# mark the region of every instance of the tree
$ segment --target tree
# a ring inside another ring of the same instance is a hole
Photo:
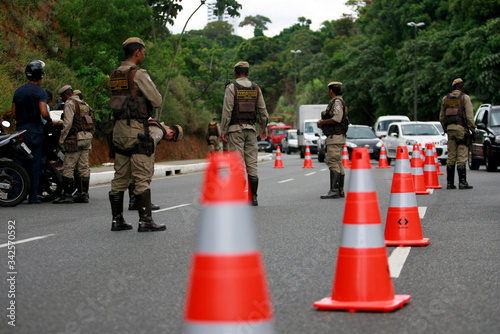
[[[312,22],[311,20],[306,18],[302,16],[298,18],[299,23],[304,26],[308,26],[308,27],[310,26]]]
[[[268,29],[266,25],[269,23],[272,23],[270,19],[264,16],[260,15],[255,15],[257,16],[246,16],[244,20],[240,22],[239,27],[243,27],[247,25],[250,25],[254,27],[254,37],[261,36],[263,35],[263,31]]]

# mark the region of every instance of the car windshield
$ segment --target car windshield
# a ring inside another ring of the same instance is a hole
[[[404,120],[384,120],[386,121],[381,121],[378,125],[377,131],[387,131],[389,124],[398,122],[402,122]]]
[[[413,136],[440,135],[439,131],[438,131],[434,125],[430,124],[407,124],[401,126],[403,136]]]
[[[492,109],[491,114],[491,122],[490,126],[500,126],[500,109]]]
[[[349,128],[346,135],[348,140],[349,139],[369,139],[376,138],[376,136],[374,132],[369,128],[363,127],[349,127]]]
[[[305,125],[305,133],[315,134],[316,133],[320,133],[320,131],[318,127],[317,126],[317,122],[315,121],[313,122],[306,122]]]
[[[440,133],[444,133],[444,130],[441,124],[439,123],[434,123],[435,127],[436,126]]]
[[[286,129],[273,129],[274,134],[277,135],[285,135],[286,133]]]
[[[296,132],[290,132],[288,136],[290,140],[291,139],[297,139],[297,135]]]

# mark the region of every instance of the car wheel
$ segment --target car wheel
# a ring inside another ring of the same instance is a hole
[[[469,156],[468,161],[469,169],[472,170],[478,170],[480,166],[480,162],[476,159],[473,159],[472,157],[472,153],[470,149],[469,150]]]
[[[303,159],[305,158],[305,148],[303,147],[301,147],[300,154],[300,158]]]
[[[324,162],[325,160],[325,155],[324,151],[320,150],[318,153],[318,162]]]
[[[489,172],[494,172],[497,170],[497,166],[492,160],[494,159],[491,159],[491,149],[489,145],[485,145],[484,149],[486,169]]]

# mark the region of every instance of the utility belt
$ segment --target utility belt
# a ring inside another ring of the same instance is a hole
[[[114,145],[114,153],[116,153],[130,158],[134,154],[142,154],[150,156],[155,152],[155,147],[153,139],[151,136],[140,133],[137,137],[141,141],[132,148],[127,150],[120,149]]]
[[[68,135],[64,141],[64,149],[66,153],[72,153],[85,150],[86,149],[81,146],[78,146],[78,140],[76,136],[77,135]]]

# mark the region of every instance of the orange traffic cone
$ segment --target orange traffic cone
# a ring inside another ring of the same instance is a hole
[[[310,149],[308,145],[306,147],[304,162],[303,168],[314,168],[312,163]]]
[[[428,143],[426,145],[425,158],[426,156],[424,167],[424,179],[426,184],[426,188],[435,189],[440,189],[443,187],[439,185],[438,174],[437,176],[436,166],[434,161],[434,157],[432,149],[432,144]]]
[[[273,314],[261,254],[257,246],[251,210],[245,192],[245,176],[242,171],[240,156],[231,151],[225,154],[211,155],[202,186],[201,201],[202,207],[196,248],[193,254],[190,274],[187,290],[183,333],[237,333],[244,327],[246,333],[263,334],[274,334]]]
[[[347,146],[344,144],[342,152],[342,160],[343,168],[350,168],[350,163],[348,151]]]
[[[418,144],[414,144],[413,149],[411,161],[411,169],[412,177],[415,193],[417,195],[425,195],[430,193],[426,188],[424,176],[423,171],[423,164],[422,160],[420,156],[420,149]]]
[[[412,298],[408,295],[395,295],[393,286],[388,267],[388,258],[383,236],[383,230],[377,196],[371,170],[370,155],[366,147],[352,149],[352,171],[350,177],[344,212],[342,236],[338,252],[332,295],[314,303],[315,307],[321,310],[334,309],[346,310],[353,312],[360,310],[388,312],[402,307]]]
[[[276,152],[276,155],[274,168],[284,168],[283,161],[282,163],[282,158],[281,153],[279,145]]]
[[[437,175],[444,175],[444,173],[440,171],[440,165],[438,157],[436,148],[434,143],[432,143],[432,146],[434,157],[435,162],[436,166]]]
[[[391,168],[388,163],[385,146],[383,143],[380,151],[379,164],[376,168]]]
[[[419,246],[424,246],[429,244],[430,238],[423,238],[419,213],[413,184],[408,151],[407,146],[398,146],[396,160],[396,165],[393,177],[390,200],[385,227],[385,243],[389,246],[408,246],[412,245]]]

